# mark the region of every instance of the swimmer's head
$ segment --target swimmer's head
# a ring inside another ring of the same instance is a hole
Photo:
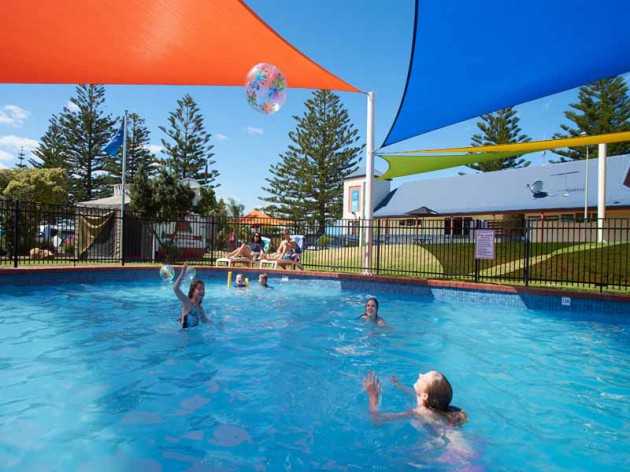
[[[377,316],[378,312],[378,302],[376,298],[372,297],[367,300],[365,308],[365,312],[368,317],[372,318]]]
[[[243,285],[245,284],[245,280],[243,274],[237,274],[235,279],[235,283],[238,285]]]
[[[189,289],[188,295],[189,299],[194,301],[195,303],[200,304],[203,300],[205,293],[205,283],[201,280],[198,280],[191,282]]]
[[[441,373],[437,371],[430,371],[419,375],[418,379],[414,385],[414,389],[416,393],[418,404],[428,408],[440,411],[448,411],[453,394],[451,385],[445,376]]]
[[[258,280],[260,285],[267,285],[268,281],[268,277],[267,274],[260,274]]]

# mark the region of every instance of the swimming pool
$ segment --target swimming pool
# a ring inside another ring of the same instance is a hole
[[[204,307],[222,327],[205,326],[187,331],[179,330],[176,321],[180,304],[166,286],[155,276],[138,280],[0,287],[0,467],[18,470],[110,471],[123,470],[416,470],[618,470],[630,462],[630,319],[622,314],[593,315],[583,311],[544,311],[511,304],[494,305],[368,289],[345,289],[337,280],[269,280],[275,290],[227,289],[224,280],[208,279]],[[439,368],[449,377],[454,389],[454,404],[466,410],[470,419],[456,438],[435,436],[416,421],[403,420],[378,426],[371,423],[360,377],[368,369],[376,369],[383,382],[382,411],[399,411],[414,405],[388,381],[392,374],[411,387],[419,372]],[[395,329],[376,329],[356,320],[368,295],[378,295],[381,314]],[[469,455],[447,454],[455,441],[468,443]]]

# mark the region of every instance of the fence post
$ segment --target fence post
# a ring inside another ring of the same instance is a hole
[[[13,241],[14,259],[14,268],[18,268],[18,253],[19,231],[19,213],[20,215],[19,206],[19,200],[15,200],[15,225]]]
[[[530,251],[529,244],[530,246],[529,233],[530,230],[529,225],[531,223],[527,220],[525,230],[525,252],[524,257],[525,261],[524,274],[524,282],[527,287],[529,283],[529,275],[530,263],[529,259],[530,255]]]
[[[380,263],[381,241],[381,221],[382,220],[378,219],[376,220],[377,224],[377,228],[376,249],[376,275],[380,275]]]

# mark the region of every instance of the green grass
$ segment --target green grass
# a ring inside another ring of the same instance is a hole
[[[613,292],[630,292],[630,287],[624,288],[619,285],[630,285],[630,244],[606,245],[602,246],[559,243],[530,244],[530,286],[535,286],[602,291],[601,282],[607,292],[606,285],[614,285]],[[387,245],[375,246],[373,254],[373,267],[379,267],[372,273],[391,276],[473,280],[475,275],[474,244],[468,243],[405,245]],[[491,261],[479,261],[478,266],[479,281],[502,283],[518,286],[524,285],[525,255],[525,243],[511,242],[496,244],[496,258]],[[302,262],[306,269],[325,272],[343,272],[362,273],[364,269],[364,249],[359,247],[346,247],[303,252]],[[77,262],[60,260],[42,261],[20,260],[19,267],[85,266],[104,265],[119,267],[119,263]],[[163,263],[125,263],[129,266],[158,266]],[[12,267],[12,261],[0,261],[0,267]],[[192,262],[203,266],[211,261],[207,260]],[[580,283],[571,282],[579,279]]]

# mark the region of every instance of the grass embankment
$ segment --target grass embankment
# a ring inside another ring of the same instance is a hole
[[[536,286],[569,288],[585,290],[600,290],[600,284],[619,287],[630,284],[630,244],[611,245],[552,243],[531,243],[529,247],[529,259],[530,285]],[[374,274],[408,277],[474,279],[475,274],[474,243],[455,243],[451,244],[389,245],[374,246],[373,257]],[[496,243],[494,260],[478,260],[478,272],[480,281],[523,285],[525,265],[525,244],[520,242]],[[359,247],[348,247],[305,251],[301,259],[305,268],[316,271],[351,272],[364,272],[364,250]],[[106,265],[113,268],[120,267],[119,263],[90,262],[66,260],[19,260],[19,267],[83,266]],[[162,263],[125,263],[129,266],[144,266],[158,265]],[[0,267],[13,267],[12,260],[0,261]],[[630,288],[615,288],[614,291],[630,292]],[[213,253],[216,258],[221,256],[217,253]],[[193,261],[197,264],[204,264],[200,261]]]

